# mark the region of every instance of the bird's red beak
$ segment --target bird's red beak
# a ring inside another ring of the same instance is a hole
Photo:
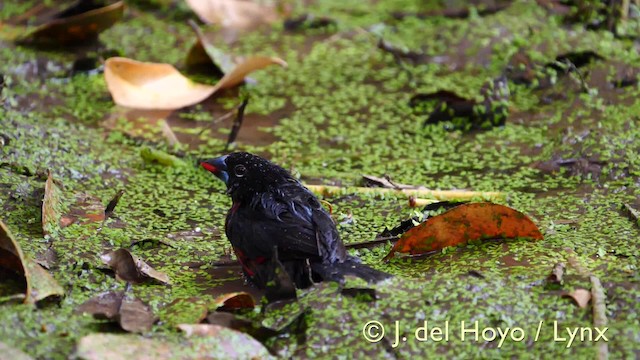
[[[201,166],[210,172],[214,173],[215,174],[221,170],[218,169],[213,165],[206,162],[201,162]]]
[[[228,180],[229,180],[229,176],[227,172],[227,167],[225,161],[227,157],[226,155],[217,158],[211,159],[201,162],[201,166],[213,174],[227,184]]]

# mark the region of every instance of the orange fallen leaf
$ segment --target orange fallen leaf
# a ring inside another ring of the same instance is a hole
[[[422,254],[448,247],[466,243],[473,240],[496,238],[529,238],[537,240],[544,238],[536,226],[525,214],[505,206],[491,203],[484,202],[460,205],[440,215],[431,218],[405,232],[384,259],[385,261],[393,257],[396,252],[407,253],[414,255]]]
[[[251,57],[238,64],[227,74],[213,86],[196,83],[183,76],[175,67],[169,64],[141,62],[126,58],[114,57],[108,59],[105,63],[104,77],[108,88],[116,104],[130,108],[147,109],[159,109],[172,110],[196,104],[207,98],[217,91],[240,84],[249,73],[263,68],[270,65],[277,64],[286,68],[287,64],[284,60],[274,57]]]
[[[568,297],[574,300],[575,303],[581,308],[585,308],[588,304],[591,299],[591,293],[589,290],[581,289],[576,289],[572,292],[566,292],[561,295],[564,297]]]
[[[252,29],[260,25],[273,23],[280,18],[275,3],[271,5],[260,3],[255,1],[239,0],[187,0],[186,2],[203,22],[211,24],[217,24],[223,27],[244,30]]]

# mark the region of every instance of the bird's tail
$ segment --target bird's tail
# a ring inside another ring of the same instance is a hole
[[[370,283],[375,283],[386,279],[392,277],[392,275],[372,268],[359,262],[359,259],[353,257],[349,257],[342,263],[337,262],[333,263],[312,263],[311,266],[313,272],[326,281],[335,281],[340,283],[344,283],[344,275],[350,275],[358,277]]]

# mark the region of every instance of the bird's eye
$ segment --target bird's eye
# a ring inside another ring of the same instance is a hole
[[[243,165],[236,165],[234,169],[234,172],[237,177],[242,177],[245,175],[246,171],[246,167]]]

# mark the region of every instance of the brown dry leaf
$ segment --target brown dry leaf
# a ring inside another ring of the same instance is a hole
[[[157,318],[153,313],[149,307],[137,298],[125,296],[124,292],[121,291],[117,292],[109,292],[101,294],[88,300],[79,306],[76,311],[82,313],[92,314],[96,318],[117,321],[123,329],[129,332],[141,333],[150,331]]]
[[[265,24],[270,24],[280,19],[280,15],[277,10],[276,3],[270,4],[262,4],[256,1],[246,0],[186,0],[187,3],[203,22],[211,24],[218,24],[224,28],[228,28],[240,30],[251,30]]]
[[[118,1],[110,5],[96,8],[79,14],[76,13],[76,9],[70,8],[61,13],[54,19],[32,31],[19,41],[24,43],[53,44],[71,45],[85,42],[97,38],[98,34],[112,26],[123,17],[125,5],[123,1]]]
[[[39,265],[26,257],[23,253],[20,246],[15,240],[9,230],[4,223],[0,220],[0,266],[23,275],[26,282],[25,298],[24,303],[34,303],[50,296],[60,296],[64,295],[64,290],[48,272]]]
[[[145,281],[151,278],[165,284],[170,284],[170,278],[164,273],[154,269],[140,258],[130,253],[129,250],[121,248],[115,251],[102,255],[101,258],[103,262],[113,269],[116,274],[116,277],[127,282],[140,283]]]
[[[106,83],[115,103],[122,106],[141,109],[159,109],[172,110],[196,104],[207,98],[217,91],[240,84],[249,73],[273,64],[277,64],[286,67],[286,61],[273,57],[253,57],[247,58],[221,79],[213,86],[195,83],[182,75],[176,68],[169,64],[140,62],[135,60],[119,57],[114,57],[106,60],[104,74]]]
[[[79,313],[87,313],[92,315],[98,319],[106,319],[111,320],[116,318],[119,313],[122,302],[125,293],[121,291],[115,292],[111,291],[109,292],[103,293],[88,300],[81,304],[75,311]]]
[[[121,327],[125,330],[131,332],[141,333],[150,331],[153,325],[157,320],[157,318],[149,307],[140,300],[136,298],[125,297],[122,301],[119,311],[119,322]]]
[[[583,289],[576,289],[572,292],[566,292],[561,295],[564,297],[568,297],[573,299],[577,305],[581,308],[585,308],[588,304],[591,299],[591,293],[589,290]]]
[[[42,226],[44,235],[55,235],[60,228],[61,212],[61,190],[55,183],[51,171],[49,171],[47,180],[45,184],[45,192],[42,207]]]

